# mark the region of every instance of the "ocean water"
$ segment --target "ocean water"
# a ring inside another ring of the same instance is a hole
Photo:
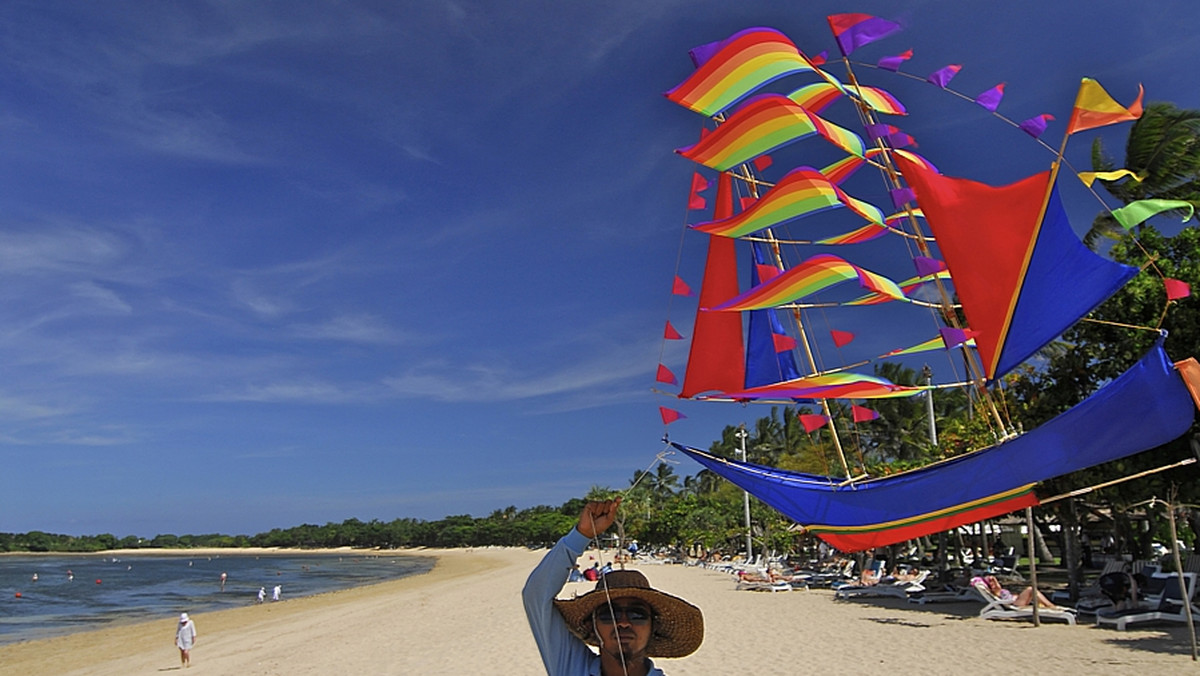
[[[250,555],[233,553],[216,556],[203,556],[138,554],[119,556],[105,555],[0,555],[0,645],[14,642],[100,628],[107,625],[165,618],[184,612],[194,613],[255,604],[260,587],[265,588],[269,604],[274,586],[281,585],[281,600],[380,582],[429,571],[435,561],[431,557],[379,554]],[[223,590],[221,573],[227,574]]]

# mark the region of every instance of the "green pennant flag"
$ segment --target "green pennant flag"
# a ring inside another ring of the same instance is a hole
[[[1128,231],[1156,214],[1175,209],[1183,209],[1187,210],[1187,216],[1183,218],[1184,222],[1190,220],[1194,214],[1194,206],[1191,202],[1180,200],[1148,199],[1133,202],[1126,206],[1113,211],[1111,215]]]

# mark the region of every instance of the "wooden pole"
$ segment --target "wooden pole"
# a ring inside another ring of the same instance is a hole
[[[1027,542],[1027,546],[1030,570],[1030,582],[1033,593],[1030,601],[1033,609],[1033,623],[1035,627],[1040,625],[1039,605],[1038,601],[1039,597],[1037,583],[1036,560],[1036,552],[1034,534],[1034,524],[1032,507],[1026,507]]]
[[[1185,614],[1190,631],[1191,647],[1191,657],[1194,662],[1198,660],[1197,639],[1196,631],[1193,621],[1191,604],[1192,600],[1188,595],[1189,590],[1185,577],[1178,545],[1178,539],[1176,527],[1175,508],[1173,501],[1175,496],[1171,495],[1172,502],[1165,503],[1169,519],[1171,542],[1174,562],[1179,581]]]

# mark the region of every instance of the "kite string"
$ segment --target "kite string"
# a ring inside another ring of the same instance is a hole
[[[639,474],[629,488],[617,495],[622,499],[639,484],[642,479],[660,462],[665,463],[672,461],[667,460],[667,456],[674,455],[674,451],[665,448],[657,454],[648,467]],[[604,567],[603,553],[593,515],[589,509],[586,513],[591,524],[592,538],[596,548],[599,563]],[[600,576],[600,587],[603,591],[605,596],[605,602],[612,617],[616,620],[616,612],[612,602],[612,598],[607,581],[606,576]],[[621,642],[617,640],[618,653],[623,673],[628,676],[628,667]],[[593,631],[598,633],[593,616]]]

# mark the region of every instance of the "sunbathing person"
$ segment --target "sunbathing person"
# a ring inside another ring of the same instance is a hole
[[[1057,610],[1061,609],[1054,604],[1039,591],[1035,590],[1032,586],[1025,588],[1020,594],[1015,596],[1001,585],[995,576],[989,575],[981,578],[974,578],[973,582],[982,583],[993,596],[1018,608],[1023,608],[1029,606],[1036,591],[1038,607]]]

